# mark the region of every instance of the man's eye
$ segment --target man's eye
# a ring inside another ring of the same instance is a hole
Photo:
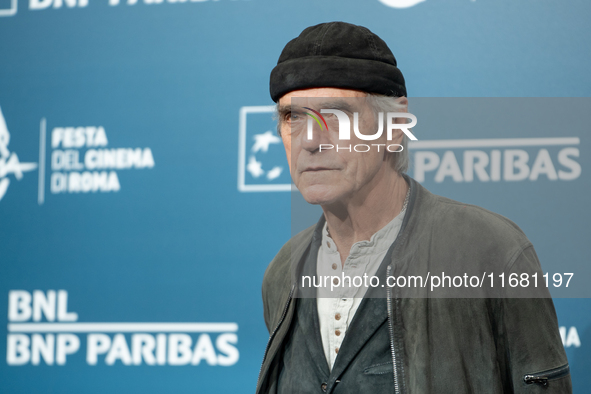
[[[300,115],[296,113],[290,112],[285,115],[285,120],[289,122],[290,121],[296,121],[300,119]]]

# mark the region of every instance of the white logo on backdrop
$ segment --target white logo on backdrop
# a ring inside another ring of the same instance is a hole
[[[67,359],[85,351],[86,365],[95,365],[99,363],[109,366],[118,364],[127,365],[177,366],[188,365],[231,366],[239,361],[238,338],[238,323],[230,323],[104,322],[78,322],[78,313],[68,311],[68,292],[64,290],[33,291],[17,290],[10,290],[8,297],[8,326],[6,363],[10,366],[47,364],[61,366],[66,365]],[[86,349],[80,349],[81,337],[86,335]]]
[[[247,164],[246,169],[254,178],[258,178],[266,173],[262,168],[262,163],[256,160],[255,154],[260,151],[265,153],[268,152],[270,144],[277,144],[281,143],[281,138],[273,134],[271,130],[264,133],[254,135],[253,139],[255,140],[251,150],[252,153]],[[280,176],[284,167],[276,166],[266,172],[267,179],[272,180]]]
[[[89,4],[89,0],[29,0],[29,10],[39,11],[38,10],[70,8],[86,8]],[[219,0],[108,0],[108,6],[117,6],[121,4],[125,4],[128,6],[133,6],[141,2],[146,5],[161,4],[165,3],[169,4],[192,3],[201,3],[209,1],[217,2]],[[0,4],[0,17],[6,17],[16,15],[18,7],[18,0],[3,0]]]
[[[52,194],[65,193],[118,192],[121,188],[117,171],[123,170],[153,168],[155,164],[151,149],[147,147],[125,148],[109,148],[107,134],[103,126],[86,126],[84,127],[54,127],[51,133],[51,167],[50,190]]]
[[[29,10],[38,10],[68,8],[86,8],[89,4],[89,0],[29,0]],[[108,2],[109,6],[118,6],[121,4],[125,4],[128,6],[134,6],[139,3],[142,3],[147,5],[166,4],[177,4],[190,2],[191,3],[202,3],[210,0],[134,0],[109,0]],[[11,0],[15,5],[17,0]],[[16,14],[16,7],[14,12]]]
[[[554,181],[569,181],[579,178],[582,170],[578,159],[580,154],[578,137],[551,137],[549,138],[514,138],[447,140],[427,140],[410,142],[409,147],[414,158],[413,165],[413,178],[419,182],[430,180],[440,183],[445,181],[462,182],[489,182],[502,181],[506,182],[547,180]]]
[[[293,186],[289,183],[281,184],[272,182],[277,180],[283,172],[286,164],[285,159],[281,162],[269,164],[271,161],[269,158],[269,149],[275,145],[281,145],[281,138],[276,135],[276,133],[270,130],[253,134],[247,133],[247,119],[249,114],[262,114],[266,113],[273,114],[275,106],[248,106],[240,108],[238,175],[238,190],[242,192],[287,191],[291,191]],[[248,174],[257,181],[255,183],[246,184],[246,175]]]
[[[9,174],[13,174],[17,180],[21,180],[23,177],[23,173],[37,169],[37,163],[21,163],[16,153],[9,150],[8,147],[10,140],[10,134],[0,107],[0,201],[4,196],[10,183]]]
[[[416,5],[420,3],[426,1],[424,0],[378,0],[382,3],[390,7],[395,8],[408,8]]]
[[[17,0],[10,0],[10,4],[9,8],[3,8],[5,9],[0,8],[0,17],[10,16],[14,16],[17,12],[17,7],[18,5]]]
[[[121,188],[117,171],[123,170],[153,168],[155,164],[151,149],[147,147],[113,148],[108,147],[108,139],[104,127],[85,126],[87,127],[56,127],[51,131],[50,140],[51,151],[50,156],[50,190],[52,194],[75,193],[118,192]],[[39,168],[38,175],[38,204],[43,205],[45,198],[46,130],[46,118],[41,119],[39,139],[39,162],[20,162],[17,154],[8,148],[11,136],[0,107],[0,201],[4,197],[13,176],[16,180],[22,180],[24,173]],[[262,145],[256,149],[265,149],[265,141],[261,141]]]

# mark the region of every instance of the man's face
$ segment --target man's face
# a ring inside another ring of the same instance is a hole
[[[365,141],[358,138],[351,129],[351,140],[339,140],[338,123],[334,115],[323,114],[328,124],[328,130],[313,122],[313,138],[308,140],[306,111],[301,108],[307,107],[318,112],[322,109],[339,108],[348,115],[353,129],[353,112],[359,112],[359,129],[362,134],[375,134],[377,125],[373,113],[365,102],[366,93],[354,90],[334,88],[314,88],[309,89],[293,91],[280,98],[279,103],[280,130],[290,168],[290,172],[293,180],[307,202],[314,204],[326,205],[359,201],[361,204],[365,196],[382,180],[387,176],[391,176],[393,171],[390,161],[385,157],[396,153],[386,153],[384,145],[379,150],[370,144],[399,144],[402,137],[398,129],[393,141],[387,141],[385,131],[379,139],[372,141]],[[358,144],[370,145],[372,149],[366,153],[339,149],[337,153],[336,147],[352,147]],[[324,146],[333,145],[333,149],[320,149],[320,143]]]

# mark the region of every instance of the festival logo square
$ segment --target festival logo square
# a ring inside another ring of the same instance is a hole
[[[287,191],[292,191],[291,178],[284,148],[281,139],[276,130],[276,122],[273,118],[274,106],[249,106],[240,108],[239,139],[239,157],[238,190],[242,192]]]

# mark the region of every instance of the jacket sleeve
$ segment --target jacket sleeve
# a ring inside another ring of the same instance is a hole
[[[505,365],[505,386],[508,392],[521,393],[572,393],[572,385],[565,351],[560,337],[557,319],[553,303],[544,281],[540,281],[542,273],[539,261],[531,243],[520,252],[508,270],[508,274],[515,273],[519,275],[526,272],[530,278],[532,273],[538,272],[538,288],[532,289],[533,282],[530,282],[530,293],[524,292],[524,288],[520,285],[518,290],[514,291],[506,288],[507,297],[500,299],[500,323],[499,330],[502,347],[501,363]],[[533,294],[536,298],[523,298]]]
[[[269,308],[268,297],[266,289],[266,285],[264,281],[263,280],[262,290],[263,312],[265,324],[270,335],[271,331],[270,322]]]

